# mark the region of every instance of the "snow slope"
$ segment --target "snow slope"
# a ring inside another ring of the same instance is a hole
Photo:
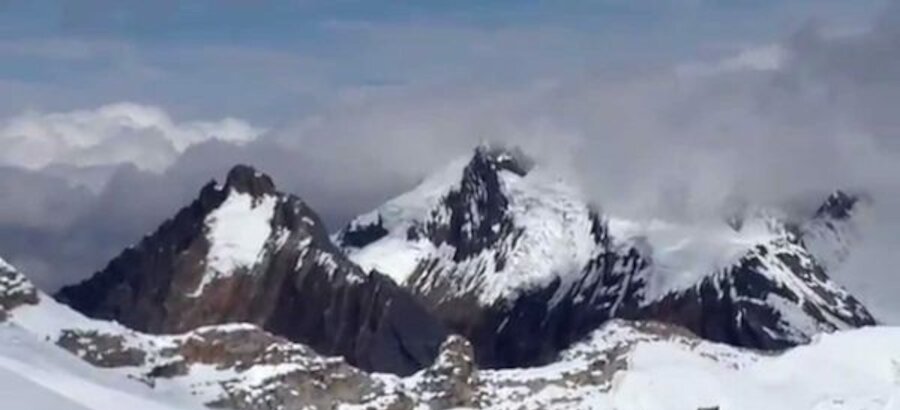
[[[668,343],[647,343],[636,346],[629,360],[629,371],[616,376],[611,402],[618,409],[690,409],[718,407],[723,410],[730,409],[900,409],[900,328],[870,328],[825,335],[810,345],[798,347],[778,356],[758,356],[748,352],[742,353],[748,362],[735,366],[724,364],[716,357]]]
[[[117,410],[125,408],[148,410],[201,409],[195,404],[158,394],[140,383],[124,378],[120,374],[95,368],[64,351],[39,339],[33,334],[14,324],[0,324],[0,402],[4,408],[43,410]]]

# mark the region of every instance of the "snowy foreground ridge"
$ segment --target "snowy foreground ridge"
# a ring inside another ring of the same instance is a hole
[[[118,409],[198,409],[208,406],[237,409],[419,409],[444,408],[527,409],[615,409],[627,410],[678,409],[900,409],[900,327],[872,327],[822,335],[811,343],[779,354],[757,352],[700,340],[679,328],[660,324],[613,320],[564,352],[550,365],[523,369],[479,370],[473,363],[471,347],[462,337],[449,337],[433,365],[409,377],[365,373],[346,364],[341,358],[322,357],[306,347],[271,335],[251,325],[222,325],[197,329],[184,335],[154,336],[132,331],[113,323],[86,318],[37,291],[23,275],[0,262],[0,404],[9,409],[97,410]]]

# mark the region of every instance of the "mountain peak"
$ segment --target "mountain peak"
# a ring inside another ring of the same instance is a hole
[[[105,268],[83,282],[62,288],[57,294],[58,300],[91,317],[116,321],[133,329],[153,333],[180,333],[202,326],[230,323],[253,323],[274,334],[305,344],[326,355],[344,355],[349,363],[361,368],[407,375],[431,364],[447,332],[413,296],[388,279],[376,274],[367,274],[345,257],[329,239],[319,217],[297,197],[276,191],[271,178],[249,166],[237,165],[229,172],[223,188],[208,184],[201,191],[199,198],[179,211],[150,235],[112,260]]]
[[[478,163],[489,165],[495,170],[506,170],[514,173],[520,176],[525,176],[534,166],[534,160],[527,155],[519,147],[509,147],[497,144],[484,143],[475,148],[475,153],[469,165]]]
[[[818,209],[815,214],[816,217],[829,217],[835,219],[846,219],[850,217],[854,207],[859,200],[859,196],[849,194],[841,190],[835,190]]]
[[[243,164],[236,165],[228,172],[226,180],[226,188],[234,189],[237,192],[250,194],[255,197],[267,195],[271,195],[276,193],[275,185],[271,177],[261,172],[257,171],[254,167]]]
[[[351,260],[369,268],[378,268],[412,291],[450,328],[472,340],[480,364],[503,367],[540,363],[611,318],[624,318],[662,321],[682,326],[707,339],[760,349],[777,349],[808,341],[817,332],[872,324],[873,318],[859,302],[828,278],[814,252],[806,248],[808,240],[799,241],[779,210],[752,205],[746,198],[734,197],[723,210],[728,226],[628,219],[596,213],[578,192],[543,166],[532,170],[533,162],[518,150],[484,144],[476,148],[472,158],[462,159],[405,194],[360,217],[339,234]],[[838,191],[822,213],[843,215],[856,199]],[[829,231],[835,220],[826,217]]]

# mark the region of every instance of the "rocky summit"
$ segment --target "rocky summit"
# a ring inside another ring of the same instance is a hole
[[[277,191],[270,177],[242,164],[231,169],[224,184],[211,182],[202,188],[198,198],[153,232],[112,260],[107,267],[83,282],[63,288],[54,296],[89,317],[116,321],[135,330],[158,334],[184,333],[202,326],[241,322],[255,324],[272,333],[309,346],[324,355],[341,355],[350,363],[362,369],[407,374],[431,364],[448,333],[440,321],[434,318],[414,297],[391,280],[375,272],[364,272],[333,245],[319,217],[298,197]]]

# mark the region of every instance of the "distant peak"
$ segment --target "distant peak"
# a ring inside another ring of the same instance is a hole
[[[233,167],[228,173],[226,181],[226,188],[230,188],[242,193],[247,193],[255,197],[257,197],[275,193],[275,185],[271,178],[265,174],[248,165],[239,164]]]
[[[534,160],[527,155],[519,147],[509,147],[497,144],[483,143],[476,148],[472,162],[480,162],[491,166],[497,170],[506,170],[514,173],[520,176],[525,176],[534,166]]]
[[[817,217],[828,217],[836,219],[845,219],[849,218],[854,207],[859,200],[859,196],[849,194],[841,190],[837,190],[832,193],[818,209],[815,215]]]

